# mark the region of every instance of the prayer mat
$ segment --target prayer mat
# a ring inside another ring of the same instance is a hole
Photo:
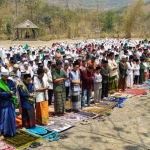
[[[100,115],[95,114],[91,112],[81,111],[83,110],[76,112],[78,114],[85,117],[94,119],[95,118],[96,118]]]
[[[62,116],[59,117],[63,120],[66,121],[67,121],[73,124],[76,123],[78,123],[84,120],[87,120],[88,118],[80,115],[78,114],[68,113],[70,114],[66,114]]]
[[[111,110],[112,112],[112,110],[117,104],[117,102],[110,102],[109,104],[104,102],[101,102],[103,103],[92,105],[94,106],[84,108],[84,111],[91,112],[99,115],[103,115],[110,112]]]
[[[2,141],[0,141],[0,150],[15,150],[17,149],[9,145]]]
[[[7,144],[11,145],[18,149],[20,149],[28,146],[32,143],[36,141],[36,142],[41,140],[41,138],[30,134],[26,132],[20,130],[20,133],[15,133],[17,134],[13,137],[5,137],[4,140]]]
[[[137,84],[136,88],[140,88],[148,90],[150,89],[150,84],[144,83],[146,84],[138,85]]]
[[[100,104],[95,104],[95,106],[107,108],[113,109],[118,103],[118,101],[102,101],[100,102],[98,103]]]
[[[146,89],[139,89],[133,88],[135,89],[126,89],[128,90],[121,92],[123,93],[136,95],[140,95],[144,93],[145,91],[146,93]]]
[[[22,118],[17,116],[16,117],[16,127],[18,128],[22,126]]]
[[[48,125],[45,126],[45,128],[52,130],[53,130],[59,133],[67,130],[73,127],[73,126],[63,122],[59,120],[53,120],[49,122]]]
[[[116,93],[110,96],[113,97],[123,97],[130,98],[134,96],[133,94],[129,94],[121,93]]]
[[[54,132],[57,132],[55,131],[54,131],[45,127],[46,126],[38,126],[28,129],[26,129],[26,133],[27,132],[30,134],[40,137],[45,139],[49,139],[52,135]]]

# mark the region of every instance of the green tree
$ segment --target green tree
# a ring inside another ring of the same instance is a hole
[[[130,6],[126,13],[124,17],[124,25],[123,23],[125,35],[126,38],[130,38],[131,36],[131,32],[135,25],[137,20],[141,15],[143,11],[142,8],[142,7],[144,4],[144,0],[137,0],[134,4]]]

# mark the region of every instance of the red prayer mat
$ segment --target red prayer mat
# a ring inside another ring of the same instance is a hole
[[[121,92],[123,93],[135,95],[140,95],[144,93],[145,91],[146,93],[146,89],[138,89],[140,88],[136,89],[137,88],[133,89],[126,89],[128,90]]]
[[[0,150],[15,150],[17,149],[9,145],[2,141],[0,141]]]

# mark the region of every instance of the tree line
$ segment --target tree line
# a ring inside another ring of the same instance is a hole
[[[150,24],[149,25],[150,17],[150,4],[146,4],[143,0],[139,0],[135,1],[132,5],[128,6],[115,10],[103,11],[78,9],[72,10],[68,8],[64,9],[54,6],[49,5],[48,3],[43,0],[0,0],[0,39],[15,39],[15,31],[14,27],[18,24],[28,20],[32,21],[35,24],[40,28],[39,33],[39,40],[48,40],[64,38],[80,38],[78,37],[87,38],[120,37],[130,38],[131,37],[141,37],[146,38],[150,37],[150,30],[149,32]]]

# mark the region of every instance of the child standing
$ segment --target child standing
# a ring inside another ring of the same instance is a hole
[[[96,67],[96,70],[94,76],[94,102],[97,103],[101,100],[102,88],[102,77],[100,73],[101,68],[100,67]]]
[[[134,83],[136,86],[139,82],[139,80],[140,70],[139,59],[137,59],[135,60],[134,69]]]
[[[108,62],[108,60],[104,60],[103,63],[103,65],[101,69],[102,81],[102,96],[101,96],[103,100],[104,97],[108,97],[108,90],[109,76]]]

